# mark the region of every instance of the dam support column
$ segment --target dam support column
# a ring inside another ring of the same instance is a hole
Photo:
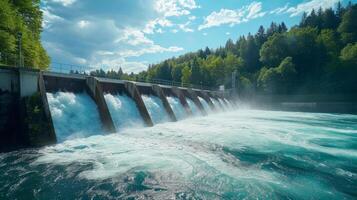
[[[145,122],[148,127],[149,125],[149,127],[153,126],[153,123],[149,113],[143,101],[140,93],[136,85],[132,82],[125,82],[125,87],[131,97],[135,102],[141,115]]]
[[[177,119],[168,101],[167,100],[167,99],[163,92],[161,87],[157,85],[152,85],[152,88],[153,90],[156,94],[161,100],[163,104],[166,111],[170,117],[171,121],[176,122],[177,120]]]
[[[187,89],[188,94],[199,109],[203,115],[207,115],[206,111],[205,111],[203,106],[199,100],[196,93],[191,89]]]
[[[192,115],[192,112],[187,102],[185,97],[181,91],[176,87],[172,87],[171,89],[174,94],[175,95],[179,98],[180,102],[183,106],[185,109],[186,113],[190,116]]]
[[[49,130],[48,131],[48,139],[49,143],[56,143],[57,141],[56,135],[53,123],[47,98],[46,93],[45,85],[44,81],[43,74],[42,72],[39,73],[38,82],[38,90],[39,90],[42,102],[44,114],[47,120]]]
[[[116,130],[112,119],[104,97],[102,88],[98,80],[94,77],[87,77],[86,80],[86,84],[89,95],[93,98],[98,107],[100,118],[102,122],[104,130],[110,133],[112,133],[116,132]]]

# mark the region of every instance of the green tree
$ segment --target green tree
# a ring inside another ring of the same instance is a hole
[[[338,32],[341,34],[342,40],[345,44],[350,43],[357,42],[357,25],[356,21],[357,17],[357,5],[354,5],[346,12],[343,14],[341,23],[340,24],[338,28]]]
[[[190,83],[191,71],[190,67],[186,65],[182,70],[182,75],[181,82],[185,84],[189,84]]]
[[[357,43],[353,44],[350,43],[345,47],[342,49],[340,58],[344,61],[353,64],[357,65]]]
[[[286,34],[282,34],[278,33],[276,34],[275,34],[271,37],[269,37],[268,41],[264,43],[260,50],[260,61],[262,62],[269,67],[277,66],[281,61],[284,58],[289,55],[290,50],[289,47],[288,40]]]

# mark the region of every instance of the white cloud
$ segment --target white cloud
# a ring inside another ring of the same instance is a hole
[[[71,5],[75,2],[77,1],[75,0],[49,0],[53,2],[62,4],[63,6],[67,6]]]
[[[125,42],[130,45],[134,46],[141,45],[150,45],[154,44],[154,42],[146,37],[144,33],[137,29],[133,28],[125,28],[122,32],[121,36],[114,42],[118,43],[121,42]]]
[[[262,3],[260,2],[252,2],[246,9],[248,12],[248,16],[247,14],[246,19],[253,19],[264,16],[265,14],[265,12],[261,12],[262,8]]]
[[[166,17],[175,16],[190,15],[190,10],[200,7],[196,4],[195,0],[157,0],[154,7],[157,12],[161,13]]]
[[[146,54],[160,53],[167,52],[175,52],[182,51],[183,49],[183,48],[175,46],[172,46],[167,48],[157,45],[153,44],[155,45],[150,45],[150,46],[146,48],[142,48],[138,50],[127,50],[117,53],[121,56],[125,58],[128,57],[137,57]]]
[[[194,21],[196,18],[196,16],[191,16],[188,18],[190,21]]]
[[[292,17],[297,16],[303,13],[304,12],[310,13],[313,9],[318,10],[319,8],[326,9],[332,7],[341,0],[312,0],[307,2],[301,3],[294,7],[291,7],[285,10],[284,13],[289,13],[291,18]]]
[[[157,25],[161,26],[162,27],[169,27],[173,26],[172,22],[169,20],[165,18],[157,18],[154,20],[152,20],[147,23],[145,27],[143,32],[147,34],[151,34],[155,33],[155,29]]]
[[[200,25],[198,29],[200,30],[216,26],[219,26],[223,24],[228,24],[231,26],[245,22],[249,21],[249,20],[264,16],[267,12],[262,12],[262,3],[260,2],[252,2],[250,5],[242,7],[242,8],[235,10],[226,9],[222,9],[218,12],[214,11],[204,19],[204,24]]]
[[[230,35],[230,32],[227,32],[224,34],[229,35]]]
[[[179,24],[178,26],[182,31],[187,32],[193,32],[194,30],[193,29],[188,27],[190,25],[190,21],[187,22],[183,24]]]
[[[289,7],[288,8],[289,3],[288,3],[283,7],[279,7],[269,12],[271,14],[280,14],[285,12]]]
[[[178,52],[183,50],[183,48],[172,44],[162,45],[150,38],[150,34],[161,33],[165,31],[164,27],[174,27],[181,30],[179,25],[172,22],[177,13],[184,13],[198,7],[194,1],[190,0],[184,0],[170,1],[175,3],[176,7],[171,14],[163,11],[159,12],[154,8],[155,0],[148,1],[151,5],[143,5],[143,1],[120,1],[114,0],[101,4],[99,9],[96,1],[89,1],[61,0],[43,0],[44,31],[42,34],[42,40],[46,49],[51,57],[53,62],[69,63],[75,65],[96,66],[93,68],[101,68],[110,69],[118,66],[122,66],[124,71],[130,72],[133,71],[137,72],[145,69],[148,63],[141,61],[139,56],[147,54],[173,53]],[[180,27],[189,32],[188,24]]]
[[[63,21],[64,19],[50,12],[50,8],[43,8],[42,10],[43,16],[43,20],[42,24],[43,28],[48,29],[50,28],[51,24],[59,21]]]

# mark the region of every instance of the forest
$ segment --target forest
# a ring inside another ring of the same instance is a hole
[[[284,23],[273,23],[267,28],[260,26],[256,34],[249,34],[245,36],[240,36],[236,41],[229,39],[224,46],[214,49],[206,48],[174,58],[169,59],[157,64],[149,66],[148,70],[137,74],[124,74],[120,68],[118,72],[112,70],[107,72],[101,70],[93,71],[91,75],[137,80],[143,80],[162,79],[192,84],[209,86],[216,89],[221,84],[231,89],[232,72],[236,70],[236,83],[239,93],[284,94],[348,94],[357,92],[357,22],[357,5],[350,3],[345,7],[338,3],[335,9],[314,10],[310,13],[304,13],[300,23],[288,30]]]
[[[40,9],[40,0],[1,0],[0,3],[0,66],[25,66],[44,70],[49,68],[50,63],[50,59],[45,50],[41,44],[40,35],[42,31],[42,12]],[[19,41],[21,41],[21,60],[19,57]]]

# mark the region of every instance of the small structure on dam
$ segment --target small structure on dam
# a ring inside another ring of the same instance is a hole
[[[206,115],[211,110],[216,110],[223,106],[219,105],[230,97],[219,91],[213,91],[129,81],[101,78],[78,74],[66,74],[50,72],[42,72],[34,70],[13,68],[0,68],[0,151],[7,151],[27,147],[36,147],[61,142],[70,138],[90,136],[98,133],[103,134],[117,132],[121,129],[133,126],[151,126],[166,121],[176,121],[192,115]]]

